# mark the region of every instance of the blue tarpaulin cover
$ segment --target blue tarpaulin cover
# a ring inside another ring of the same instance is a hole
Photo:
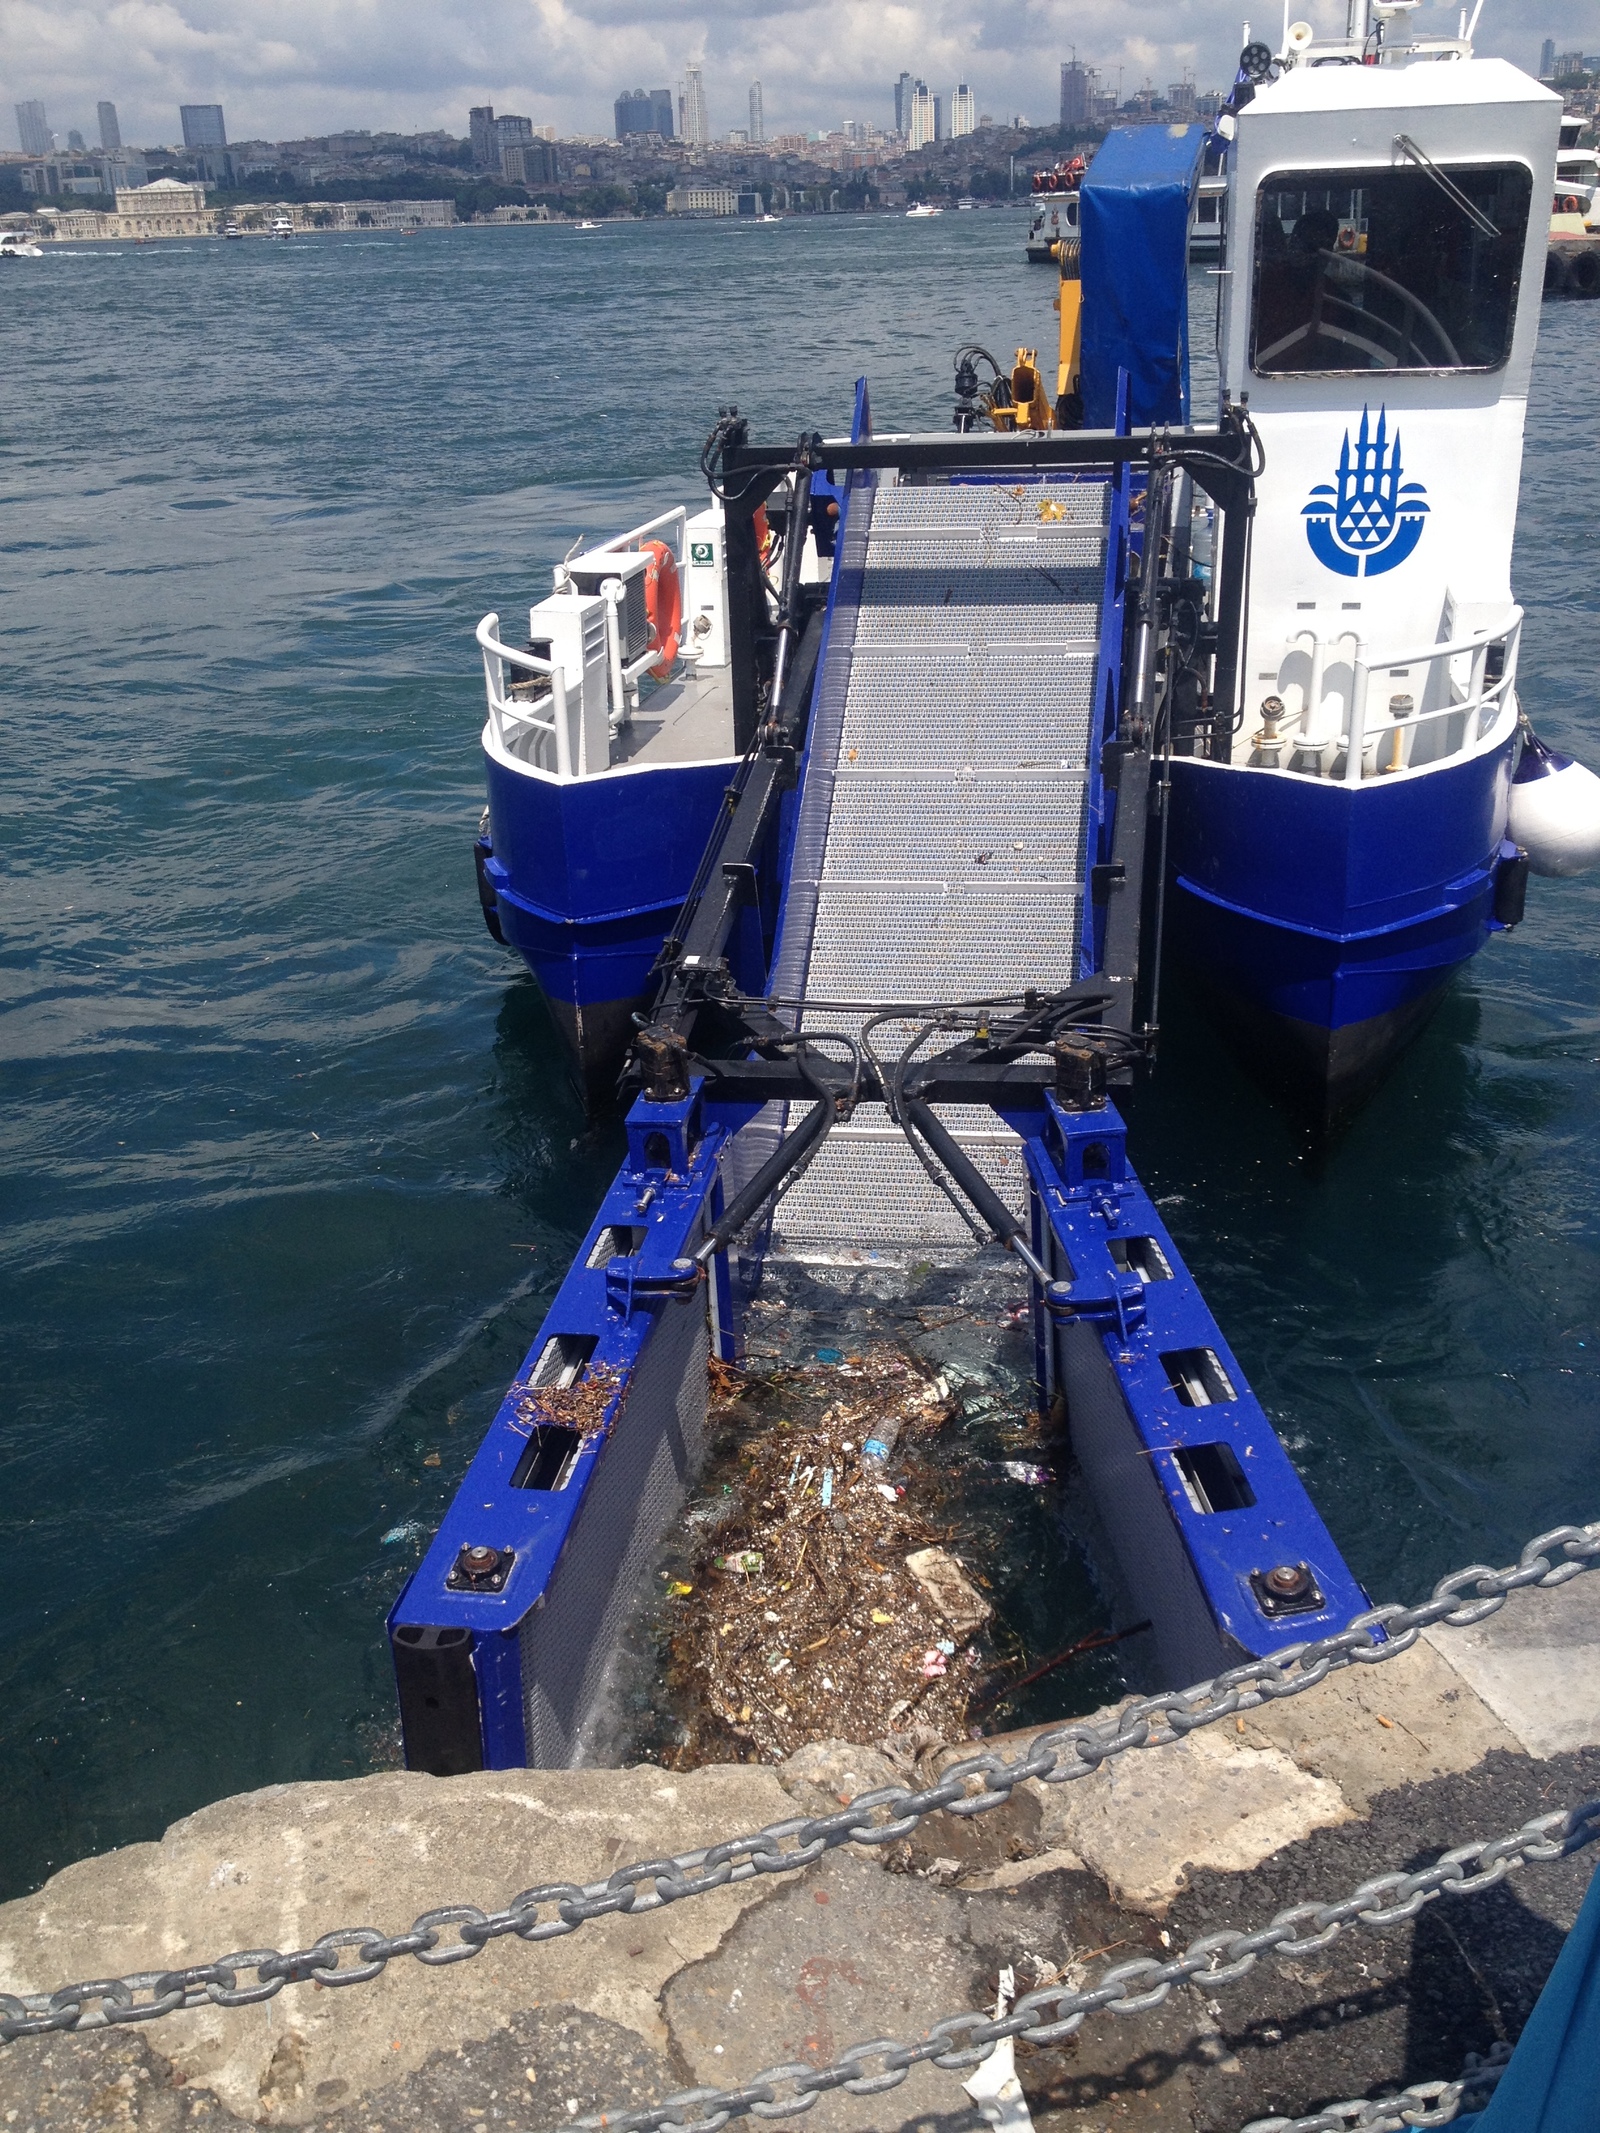
[[[1198,125],[1112,129],[1094,158],[1080,191],[1081,268],[1083,307],[1081,374],[1085,427],[1107,429],[1115,426],[1117,374],[1123,368],[1129,377],[1128,418],[1133,427],[1188,421],[1187,235],[1207,129]]]
[[[1600,2124],[1600,1875],[1592,1879],[1580,1912],[1517,2044],[1511,2062],[1482,2114],[1457,2118],[1456,2127],[1483,2133],[1593,2133]]]

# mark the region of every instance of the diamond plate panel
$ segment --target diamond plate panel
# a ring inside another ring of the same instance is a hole
[[[805,994],[816,1001],[954,1000],[1067,984],[1076,976],[1083,887],[1086,775],[1103,570],[1107,485],[1098,482],[876,489],[850,639],[828,657],[825,777],[808,776],[809,833],[797,841],[789,904],[809,918]],[[971,1233],[879,1108],[838,1129],[774,1213],[775,1246],[963,1245]],[[1027,1187],[1020,1142],[982,1107],[965,1107],[946,1122],[1008,1204],[1022,1211]],[[808,1023],[859,1030],[862,1015],[817,1008]],[[879,1054],[893,1057],[910,1033],[892,1025],[877,1032]]]
[[[955,895],[941,888],[837,884],[825,881],[820,892],[807,993],[831,999],[944,1001],[1022,989],[1031,984],[1047,990],[1065,985],[1075,977],[1079,896],[1073,889],[1031,890],[1024,898],[1000,886],[994,894]]]
[[[944,1195],[933,1185],[896,1128],[837,1127],[799,1183],[778,1204],[773,1227],[773,1241],[779,1248],[845,1243],[897,1246],[971,1243],[971,1233]],[[979,1135],[959,1135],[961,1144],[1006,1204],[1021,1214],[1027,1202],[1027,1176],[1020,1138],[1003,1129]]]
[[[876,646],[859,650],[854,661],[842,735],[840,772],[850,765],[914,764],[927,767],[1069,765],[1082,772],[1096,671],[1091,638],[1089,651],[1067,657],[1061,648],[947,646],[935,651],[923,646],[910,655]]]
[[[841,774],[836,786],[824,875],[825,883],[936,883],[957,896],[965,890],[990,896],[1015,883],[1073,884],[1080,876],[1083,841],[1082,772],[971,777],[850,770]]]

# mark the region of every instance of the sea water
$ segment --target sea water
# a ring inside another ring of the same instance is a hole
[[[945,426],[956,343],[1051,345],[1053,277],[1022,262],[1022,205],[968,216],[355,233],[299,240],[62,247],[6,271],[0,322],[0,637],[5,653],[0,1489],[0,1895],[233,1791],[392,1765],[398,1753],[383,1625],[532,1335],[623,1145],[616,1121],[586,1124],[528,977],[482,931],[469,852],[481,802],[477,619],[528,605],[570,545],[701,496],[695,457],[719,406],[736,401],[766,438],[844,427],[855,377],[869,376],[878,427]],[[1505,1558],[1538,1527],[1596,1515],[1596,1207],[1600,1200],[1600,883],[1534,883],[1525,927],[1490,945],[1377,1097],[1330,1149],[1312,1147],[1179,1006],[1155,1078],[1130,1105],[1134,1156],[1349,1560],[1376,1597],[1414,1597],[1450,1566]],[[1543,734],[1600,764],[1600,625],[1585,481],[1600,431],[1590,376],[1594,311],[1546,305],[1516,561],[1524,700]]]

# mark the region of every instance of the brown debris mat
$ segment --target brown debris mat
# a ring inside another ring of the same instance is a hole
[[[589,1368],[574,1386],[548,1385],[513,1387],[517,1422],[524,1432],[545,1425],[556,1425],[578,1431],[585,1451],[607,1427],[607,1414],[623,1388],[623,1374],[614,1366],[603,1364]]]
[[[743,1437],[722,1517],[700,1529],[691,1565],[670,1588],[669,1694],[689,1736],[668,1760],[683,1768],[728,1751],[780,1760],[811,1740],[836,1737],[868,1743],[898,1732],[961,1738],[969,1700],[985,1676],[974,1627],[990,1613],[968,1570],[940,1546],[946,1537],[928,1518],[941,1492],[917,1487],[917,1471],[956,1406],[945,1380],[920,1359],[891,1344],[875,1344],[835,1365],[817,1363],[750,1380],[713,1373],[714,1420]],[[893,1433],[900,1439],[886,1466],[863,1463],[863,1441]],[[920,1582],[906,1559],[932,1547]]]

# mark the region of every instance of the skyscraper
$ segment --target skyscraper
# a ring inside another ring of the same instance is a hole
[[[968,83],[959,83],[950,100],[949,134],[951,138],[959,138],[976,132],[977,120],[975,96]]]
[[[906,138],[909,149],[918,149],[937,140],[937,100],[929,91],[925,82],[917,79],[908,92],[906,118]]]
[[[180,117],[185,149],[223,149],[227,147],[223,110],[220,104],[180,105]]]
[[[908,135],[910,126],[910,103],[913,86],[913,79],[909,71],[903,71],[894,87],[895,131],[903,137]]]
[[[1555,70],[1556,50],[1554,38],[1547,37],[1543,42],[1538,72],[1540,80],[1548,80],[1553,78]]]
[[[758,80],[751,83],[749,94],[749,118],[748,139],[753,145],[764,142],[764,118],[762,85]]]
[[[494,128],[494,113],[492,104],[480,107],[471,107],[469,114],[469,126],[473,167],[480,169],[491,169],[497,167],[499,158],[499,147]]]
[[[667,88],[652,90],[636,89],[619,95],[614,104],[616,138],[620,140],[633,135],[655,134],[664,139],[673,139],[675,132],[672,94]]]
[[[115,103],[102,100],[98,105],[98,118],[101,148],[109,152],[119,151],[123,145]]]
[[[1085,124],[1090,116],[1093,78],[1091,69],[1074,59],[1062,64],[1060,72],[1060,124],[1065,127]]]
[[[710,134],[701,68],[697,63],[686,67],[681,99],[683,139],[690,146],[704,146],[709,142]]]
[[[16,104],[15,109],[21,148],[25,154],[37,156],[50,155],[54,146],[54,139],[48,127],[43,102],[30,101]]]

